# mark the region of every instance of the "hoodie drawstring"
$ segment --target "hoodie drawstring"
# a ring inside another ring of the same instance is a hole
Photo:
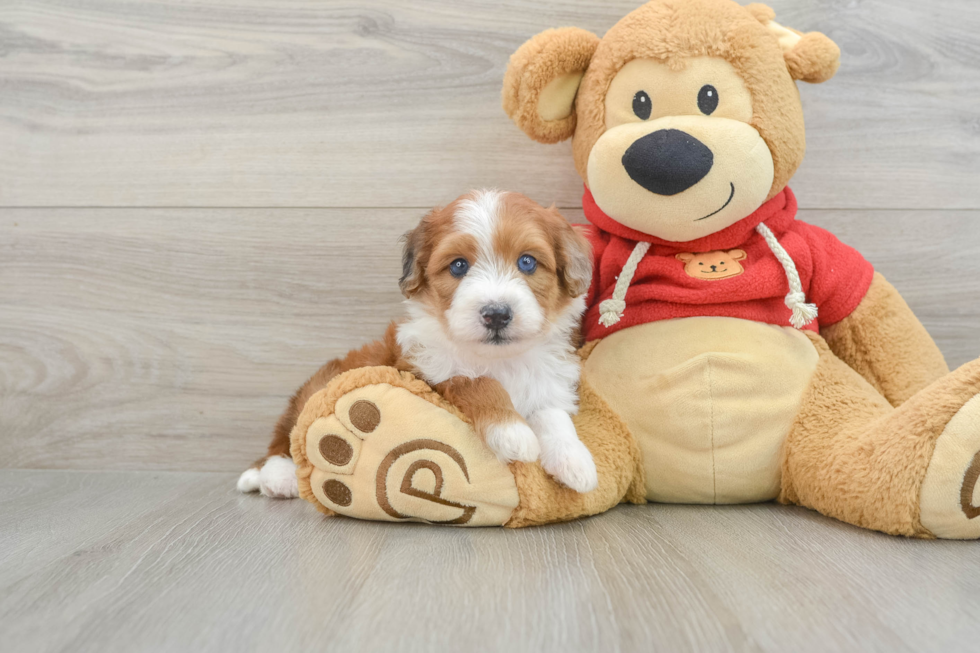
[[[612,297],[600,303],[600,314],[599,323],[607,328],[620,321],[625,311],[626,306],[625,299],[627,292],[635,274],[638,264],[648,251],[652,243],[648,242],[641,241],[637,242],[622,269],[617,279]]]
[[[773,233],[763,222],[756,226],[756,230],[765,240],[770,249],[783,268],[787,278],[790,290],[785,299],[785,304],[792,312],[790,322],[796,329],[801,329],[817,318],[818,310],[815,304],[806,302],[806,297],[803,291],[801,281],[795,263],[778,241]]]

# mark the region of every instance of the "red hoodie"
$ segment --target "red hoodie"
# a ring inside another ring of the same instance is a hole
[[[726,316],[784,326],[790,325],[791,312],[784,301],[789,290],[788,274],[756,227],[764,221],[795,264],[807,301],[818,305],[818,318],[803,328],[813,330],[839,321],[855,310],[871,284],[874,268],[856,251],[825,230],[795,219],[797,208],[796,198],[788,186],[749,216],[723,230],[700,239],[682,243],[665,241],[624,226],[600,211],[587,187],[582,200],[585,216],[591,222],[585,234],[592,244],[594,269],[583,326],[586,340],[595,340],[631,326],[664,319],[700,316]],[[620,320],[608,327],[601,325],[599,303],[612,297],[617,278],[638,241],[652,243],[648,253],[640,260],[625,297],[625,310]],[[727,254],[736,249],[744,251],[745,257],[735,262],[728,255],[725,268],[731,270],[725,278],[694,277],[690,272],[699,273],[719,258],[707,256],[699,269],[697,257],[690,265],[677,258],[678,254],[716,252]]]

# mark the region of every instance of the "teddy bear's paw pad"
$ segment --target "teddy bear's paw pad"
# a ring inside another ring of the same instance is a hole
[[[310,489],[316,500],[337,513],[356,518],[389,521],[411,521],[472,526],[505,524],[519,501],[514,477],[507,466],[497,460],[468,424],[448,411],[404,388],[385,384],[376,384],[359,388],[339,398],[332,414],[316,419],[306,432],[305,453],[313,469],[309,477]]]
[[[307,432],[306,445],[306,454],[308,459],[315,467],[335,473],[347,475],[352,473],[356,464],[361,447],[361,439],[341,422],[335,414],[316,419]]]
[[[980,396],[976,396],[967,402],[948,423],[938,439],[920,491],[920,518],[922,525],[939,538],[950,539],[980,539]]]

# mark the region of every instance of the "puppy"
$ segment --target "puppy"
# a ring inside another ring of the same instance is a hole
[[[239,477],[238,489],[276,497],[297,497],[295,468],[289,456],[289,434],[307,400],[340,373],[363,366],[391,366],[419,376],[472,419],[475,429],[502,462],[540,460],[544,469],[561,483],[581,493],[597,487],[597,473],[590,451],[579,441],[571,416],[577,413],[580,362],[575,352],[592,270],[589,244],[553,207],[547,210],[521,194],[486,190],[465,194],[446,207],[433,210],[406,236],[400,287],[407,300],[408,319],[389,326],[383,339],[326,364],[296,392],[278,423],[267,455]]]

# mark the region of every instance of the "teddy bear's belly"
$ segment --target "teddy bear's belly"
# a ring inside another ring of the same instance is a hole
[[[780,489],[780,449],[793,423],[819,357],[807,336],[795,329],[724,317],[697,317],[653,322],[622,330],[600,341],[584,365],[585,376],[593,387],[628,424],[643,453],[648,500],[681,503],[742,503],[775,499]]]

